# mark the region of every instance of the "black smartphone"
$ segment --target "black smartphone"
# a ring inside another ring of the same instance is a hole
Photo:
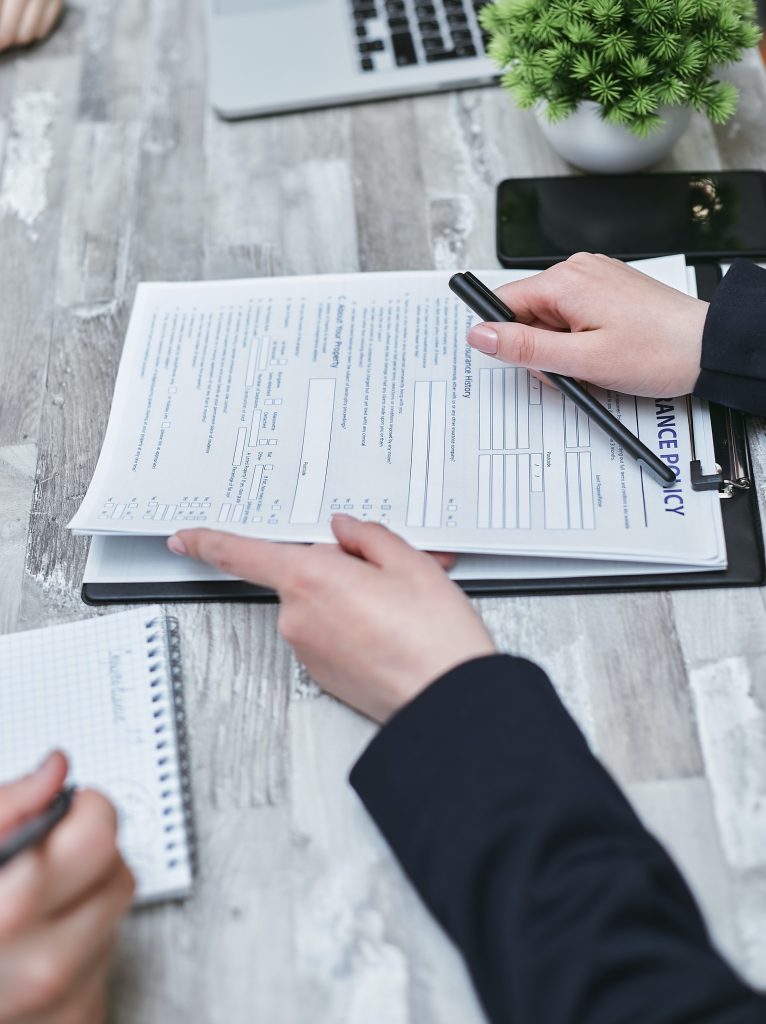
[[[692,262],[743,256],[766,259],[766,173],[759,171],[718,171],[645,174],[618,176],[553,177],[532,179],[508,179],[499,184],[497,196],[497,256],[504,267],[546,267],[579,251],[601,252],[624,260],[684,252]]]

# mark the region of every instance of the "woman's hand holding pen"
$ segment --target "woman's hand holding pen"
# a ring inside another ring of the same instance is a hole
[[[93,792],[78,792],[69,814],[40,846],[20,855],[0,870],[0,1024],[100,1024],[105,1014],[106,982],[117,926],[132,899],[135,884],[116,847],[116,815],[107,800]],[[23,822],[41,813],[61,789],[67,774],[67,760],[60,754],[53,754],[34,773],[12,784],[0,787],[0,838],[4,838]]]
[[[652,397],[672,397],[692,392],[700,372],[701,342],[708,305],[656,281],[621,262],[602,255],[580,253],[542,273],[501,287],[496,294],[515,312],[518,323],[481,324],[471,330],[468,341],[474,348],[514,365],[525,366],[537,371],[558,373],[621,392]]]
[[[460,663],[495,651],[494,643],[466,598],[442,570],[451,558],[420,553],[384,527],[340,515],[333,518],[333,530],[339,545],[301,545],[268,543],[209,530],[182,531],[169,540],[169,548],[177,554],[187,554],[234,575],[277,590],[281,600],[279,628],[313,678],[330,693],[378,721],[384,721],[434,680]]]

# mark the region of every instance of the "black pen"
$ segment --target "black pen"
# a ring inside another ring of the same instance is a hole
[[[11,835],[8,840],[0,845],[0,868],[17,856],[42,842],[51,832],[56,825],[67,815],[71,807],[75,791],[75,787],[69,787],[58,793],[46,810],[36,817],[31,819],[23,824]]]
[[[545,371],[543,375],[578,407],[590,417],[606,434],[617,442],[642,466],[665,485],[674,483],[676,478],[674,471],[632,433],[581,385],[570,377]],[[485,322],[516,322],[515,314],[488,288],[471,272],[454,274],[449,283],[449,288]]]

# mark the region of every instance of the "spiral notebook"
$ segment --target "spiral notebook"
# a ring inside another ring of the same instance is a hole
[[[194,851],[188,757],[184,719],[180,653],[177,626],[158,606],[149,607],[79,622],[0,637],[0,785],[34,768],[52,748],[64,750],[71,761],[70,781],[80,787],[96,788],[114,801],[119,817],[118,845],[137,879],[137,900],[142,903],[181,897],[189,893],[193,873]]]

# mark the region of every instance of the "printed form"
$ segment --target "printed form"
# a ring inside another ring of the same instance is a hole
[[[117,380],[109,426],[93,481],[70,528],[80,533],[163,537],[185,527],[206,526],[274,540],[329,541],[331,516],[338,511],[386,524],[418,547],[463,552],[619,559],[712,567],[726,563],[718,496],[691,491],[688,480],[690,445],[686,399],[636,399],[594,388],[594,394],[678,472],[676,483],[664,489],[561,394],[521,369],[508,367],[467,347],[466,335],[475,318],[448,289],[444,273],[415,272],[139,286]],[[683,257],[649,261],[648,271],[681,288],[688,287]],[[713,451],[708,417],[700,415],[696,441],[706,455]],[[529,273],[492,270],[481,275],[492,287]]]

